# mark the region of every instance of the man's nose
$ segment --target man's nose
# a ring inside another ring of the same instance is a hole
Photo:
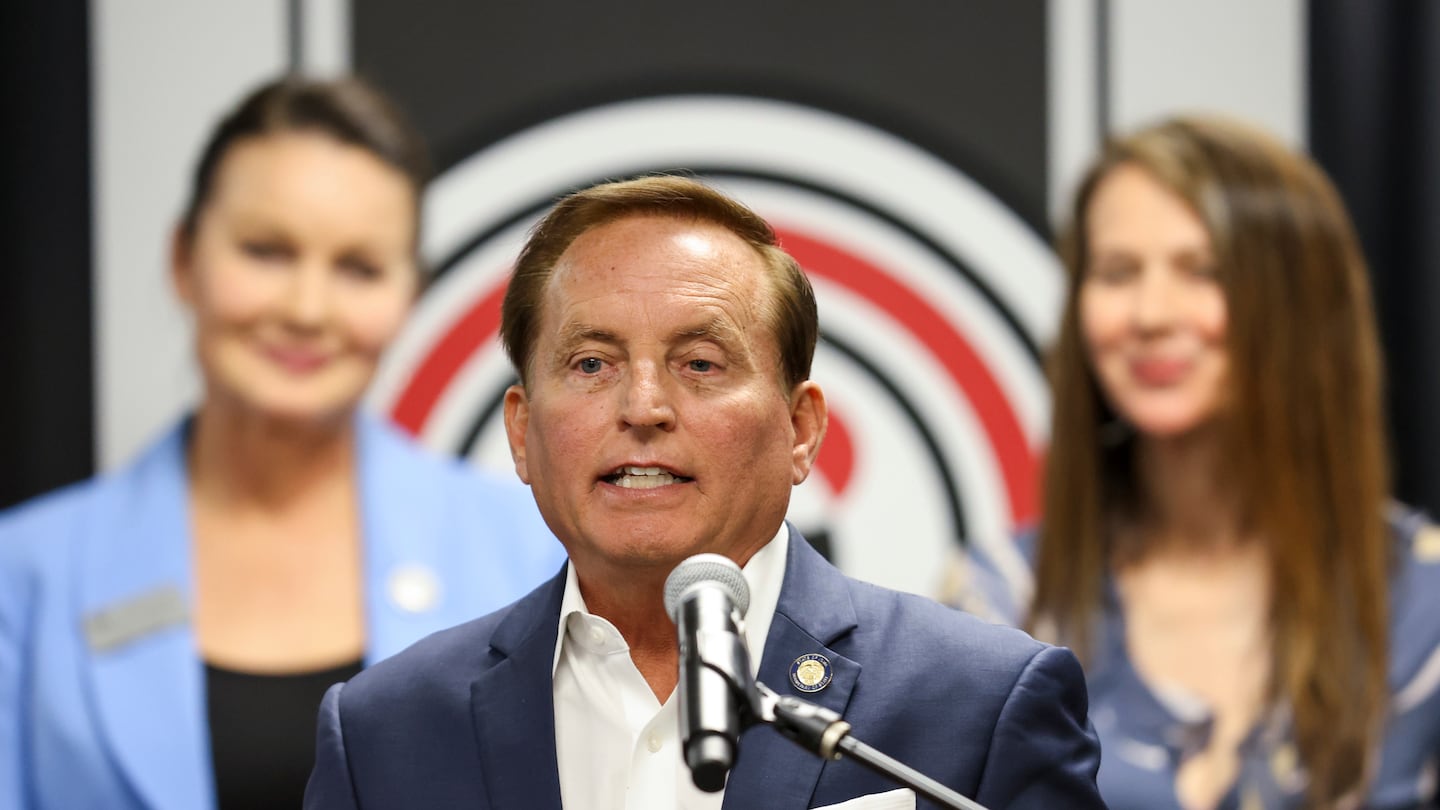
[[[675,413],[672,393],[668,390],[670,382],[664,374],[663,365],[648,361],[632,362],[622,392],[621,418],[626,425],[636,427],[655,427],[666,430],[673,428],[675,423]]]

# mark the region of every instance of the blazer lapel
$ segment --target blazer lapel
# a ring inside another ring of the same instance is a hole
[[[404,452],[376,417],[364,413],[356,416],[357,468],[364,564],[367,634],[366,665],[395,654],[425,635],[475,617],[466,615],[448,615],[441,609],[447,596],[443,591],[444,573],[438,547],[449,539],[437,523],[445,512],[440,493],[425,485],[430,482],[424,469],[417,469],[412,456]]]
[[[860,673],[860,664],[836,652],[831,646],[856,627],[857,619],[843,575],[818,555],[792,524],[787,554],[786,571],[776,612],[764,648],[758,679],[781,695],[792,695],[844,715]],[[723,807],[729,810],[744,810],[757,807],[809,807],[825,761],[767,727],[752,727],[742,735],[736,764],[727,783]],[[831,664],[832,680],[821,692],[805,693],[792,686],[790,668],[800,656],[817,653],[826,657]]]
[[[553,698],[553,661],[566,573],[563,569],[557,577],[521,601],[495,631],[491,640],[491,654],[504,657],[471,684],[471,707],[489,806],[496,808],[523,807],[533,810],[562,810],[556,750]]]
[[[367,634],[366,663],[371,664],[396,653],[429,634],[469,621],[519,599],[552,573],[565,556],[558,542],[549,539],[545,551],[492,548],[498,542],[526,545],[538,541],[534,533],[544,528],[536,512],[524,535],[503,535],[524,523],[509,498],[533,499],[516,481],[513,490],[492,490],[478,477],[469,482],[401,434],[397,428],[377,416],[363,412],[356,417],[359,486],[363,541]]]
[[[95,711],[112,755],[147,807],[189,809],[213,806],[213,779],[205,717],[203,674],[188,613],[193,601],[183,424],[129,469],[108,480],[80,548],[79,609],[82,657],[87,667]]]

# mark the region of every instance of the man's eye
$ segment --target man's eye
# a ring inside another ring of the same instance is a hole
[[[603,365],[601,359],[590,357],[580,360],[577,366],[582,373],[591,374],[598,373],[601,369]]]
[[[712,361],[701,359],[690,360],[688,364],[692,371],[701,372],[708,372],[713,369],[713,365]]]

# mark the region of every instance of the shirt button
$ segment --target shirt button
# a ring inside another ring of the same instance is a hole
[[[591,627],[590,634],[592,641],[596,644],[602,644],[605,640],[605,633],[603,629],[599,627]]]
[[[648,749],[651,753],[655,753],[661,750],[663,743],[659,736],[655,734],[651,734],[647,741],[647,745]]]

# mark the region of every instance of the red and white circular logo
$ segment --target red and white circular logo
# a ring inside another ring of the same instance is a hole
[[[796,104],[749,97],[680,95],[615,103],[553,119],[476,153],[436,180],[426,200],[425,253],[439,274],[379,374],[370,402],[433,448],[469,457],[481,465],[513,471],[501,421],[501,396],[515,377],[498,342],[500,303],[512,264],[529,229],[559,195],[591,183],[659,171],[689,171],[747,203],[775,226],[783,245],[806,269],[816,290],[822,330],[812,376],[824,388],[831,410],[830,429],[811,478],[794,492],[789,517],[848,574],[893,587],[934,596],[956,550],[965,542],[982,543],[1003,568],[1018,565],[1008,538],[1016,525],[1034,519],[1038,504],[1038,464],[1048,417],[1048,395],[1037,348],[1051,337],[1063,290],[1063,277],[1048,246],[1013,211],[959,170],[898,136],[855,120]]]

